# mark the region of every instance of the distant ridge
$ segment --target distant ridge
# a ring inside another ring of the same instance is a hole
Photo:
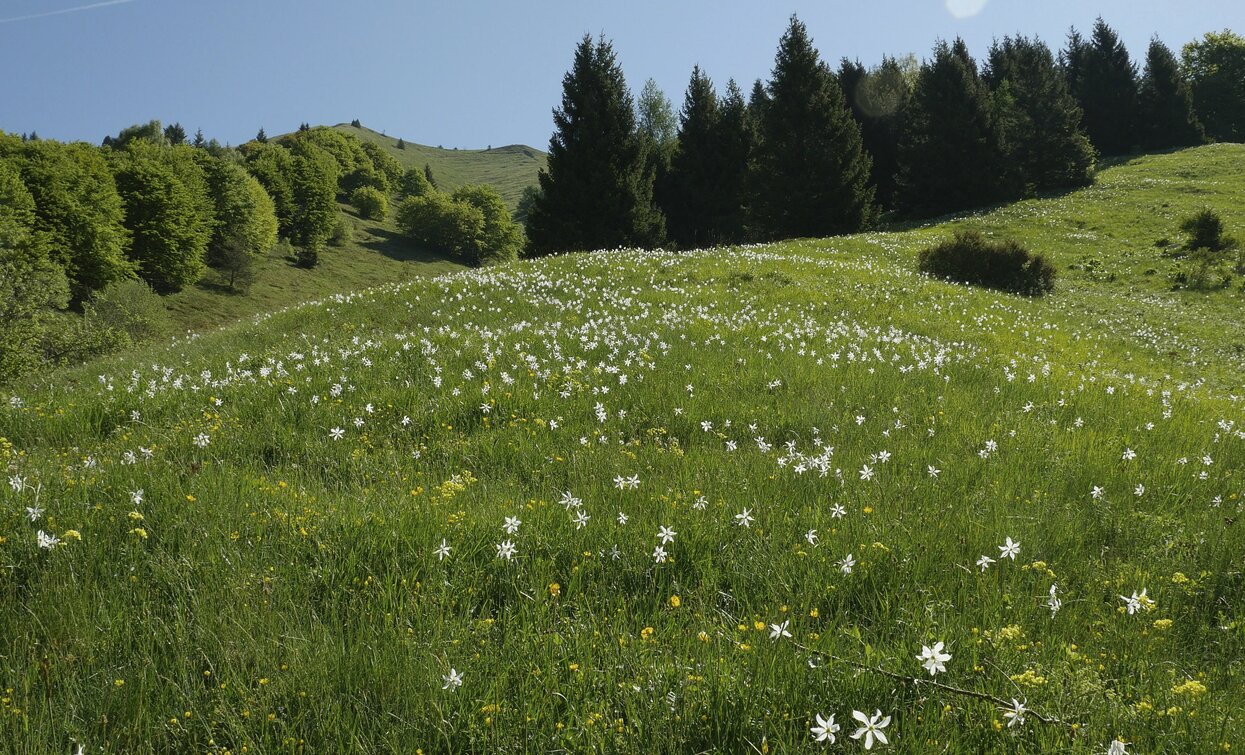
[[[513,210],[517,205],[525,187],[536,185],[538,172],[547,165],[547,153],[525,145],[515,144],[480,150],[460,150],[439,148],[404,140],[405,149],[397,148],[399,137],[382,134],[366,127],[356,127],[346,123],[338,123],[331,128],[381,146],[408,168],[430,166],[440,189],[450,191],[465,184],[483,183],[494,187]]]

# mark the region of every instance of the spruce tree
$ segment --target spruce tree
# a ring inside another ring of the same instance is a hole
[[[547,169],[539,172],[540,194],[536,197],[526,224],[532,252],[545,253],[629,246],[652,246],[661,242],[665,234],[664,221],[653,201],[653,175],[637,125],[631,97],[611,43],[602,38],[595,42],[587,34],[576,48],[573,66],[563,79],[562,106],[554,111],[555,131],[550,140]]]
[[[793,15],[779,45],[772,77],[767,87],[768,101],[762,110],[753,176],[752,217],[757,233],[766,238],[821,236],[860,231],[870,226],[876,218],[873,187],[869,183],[871,160],[863,150],[859,126],[853,118],[834,75],[820,59],[803,23]]]
[[[268,139],[263,127],[262,126],[256,134],[255,141],[262,144],[267,143]]]
[[[1138,100],[1137,139],[1141,147],[1148,149],[1189,146],[1204,143],[1206,139],[1202,126],[1194,112],[1191,91],[1171,50],[1156,37],[1151,40],[1147,53],[1146,64],[1139,88]]]
[[[1119,155],[1130,151],[1135,143],[1135,123],[1137,108],[1137,69],[1131,62],[1126,48],[1115,32],[1099,16],[1089,40],[1083,40],[1074,31],[1069,37],[1069,46],[1062,56],[1070,90],[1083,111],[1083,125],[1092,144],[1102,155]]]
[[[994,108],[1003,152],[1002,195],[1015,196],[1086,184],[1092,181],[1094,158],[1093,149],[1080,127],[1082,112],[1068,90],[1065,79],[1048,47],[1042,41],[1018,36],[994,43],[989,52],[984,78],[994,94]]]
[[[898,61],[887,56],[879,67],[867,71],[861,63],[842,59],[839,71],[839,81],[853,114],[860,126],[864,149],[872,158],[871,182],[875,185],[877,202],[886,209],[894,206],[899,143],[903,132],[905,114],[911,95],[909,83]]]
[[[196,148],[205,148],[207,144],[201,129],[198,129],[192,142],[192,146]]]
[[[710,230],[714,225],[714,217],[722,212],[718,195],[720,167],[719,138],[720,115],[717,97],[711,80],[696,66],[693,70],[679,118],[677,146],[671,159],[669,189],[662,204],[670,238],[685,249],[711,243]]]
[[[173,146],[184,144],[186,141],[186,132],[180,123],[174,123],[164,128],[164,136],[167,143]]]
[[[727,85],[725,97],[720,99],[718,124],[718,143],[720,171],[717,192],[720,197],[720,215],[716,216],[708,238],[715,243],[737,243],[746,240],[745,231],[750,197],[748,193],[748,175],[750,162],[755,149],[756,133],[742,92],[732,78]]]
[[[430,186],[434,189],[438,189],[439,187],[432,170],[430,164],[426,163],[424,167],[424,176]]]
[[[935,46],[933,59],[922,65],[913,94],[900,147],[897,204],[906,213],[917,215],[934,215],[972,208],[996,201],[998,194],[996,175],[1000,167],[1000,150],[987,88],[978,75],[972,58],[941,41]],[[964,48],[958,39],[956,47]]]

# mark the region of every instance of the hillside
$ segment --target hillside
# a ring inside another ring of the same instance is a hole
[[[451,191],[465,184],[488,184],[497,189],[512,210],[516,207],[524,188],[536,185],[538,171],[546,167],[546,153],[524,145],[508,145],[485,150],[458,150],[427,146],[406,141],[404,149],[397,149],[398,137],[386,136],[365,127],[357,128],[348,124],[338,124],[332,128],[379,145],[408,168],[430,166],[441,190]]]
[[[881,729],[891,752],[1103,752],[1117,739],[1135,753],[1231,751],[1245,740],[1245,544],[1240,477],[1245,458],[1242,286],[1202,294],[1170,288],[1180,262],[1154,244],[1197,207],[1216,207],[1239,236],[1245,224],[1245,145],[1219,145],[1136,159],[1103,172],[1094,188],[899,232],[676,253],[623,250],[572,255],[428,277],[332,296],[205,335],[37,378],[0,403],[0,456],[10,478],[0,502],[0,659],[0,740],[19,752],[116,751],[792,752],[809,750],[832,715],[841,749],[862,752],[854,710]],[[917,251],[965,224],[1016,237],[1055,260],[1062,276],[1055,295],[1036,301],[926,279],[914,272]]]

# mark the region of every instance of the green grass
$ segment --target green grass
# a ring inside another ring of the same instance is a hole
[[[397,149],[398,137],[383,135],[366,127],[357,128],[348,124],[337,124],[334,128],[341,132],[381,146],[407,168],[430,166],[440,189],[449,192],[465,184],[486,184],[495,188],[513,211],[526,187],[537,185],[537,173],[547,165],[547,155],[542,151],[523,145],[509,145],[483,150],[468,150],[446,149],[405,142],[405,149]]]
[[[0,491],[0,748],[20,752],[189,752],[852,751],[852,710],[890,715],[888,752],[1102,752],[1118,737],[1134,752],[1209,752],[1244,746],[1245,616],[1242,383],[1240,285],[1203,294],[1171,290],[1156,239],[1203,203],[1218,208],[1237,230],[1245,219],[1245,146],[1219,146],[1143,158],[1109,170],[1088,190],[902,232],[683,253],[616,251],[559,257],[398,283],[323,299],[202,336],[35,379],[0,408],[0,457],[14,480]],[[1064,275],[1054,295],[1035,301],[925,279],[914,272],[917,250],[962,223],[1016,236],[1054,259]],[[1012,727],[998,703],[930,685],[917,654],[939,641],[952,656],[935,682],[1004,701],[1023,700],[1032,713]],[[814,743],[809,727],[832,712],[843,728],[834,747]],[[653,556],[661,526],[676,532],[662,563]],[[41,550],[37,531],[61,537],[61,545]],[[1015,561],[1000,557],[1008,537],[1021,545]],[[1121,599],[1146,590],[1134,615]],[[463,684],[443,689],[452,668]]]
[[[162,299],[172,318],[176,332],[201,333],[257,315],[270,313],[295,305],[341,292],[401,281],[420,275],[434,275],[464,269],[461,264],[435,252],[417,247],[402,237],[391,219],[378,221],[361,218],[350,206],[343,204],[339,206],[349,228],[348,236],[341,245],[326,248],[317,267],[309,270],[299,267],[277,247],[260,261],[255,281],[245,293],[232,291],[219,273],[209,268],[198,284]]]

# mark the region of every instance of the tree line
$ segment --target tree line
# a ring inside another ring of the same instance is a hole
[[[1104,157],[1220,141],[1245,141],[1245,39],[1225,29],[1184,45],[1180,58],[1156,36],[1151,40],[1140,72],[1116,32],[1099,17],[1088,38],[1073,29],[1058,54],[1037,38],[1011,35],[993,43],[979,64],[961,39],[937,42],[927,60],[886,57],[874,68],[843,58],[836,71],[820,57],[804,24],[794,15],[780,41],[769,82],[755,81],[747,98],[732,79],[720,95],[706,71],[694,67],[678,115],[652,79],[634,101],[611,42],[586,35],[577,46],[554,119],[547,169],[522,204],[531,254],[626,246],[698,246],[857,232],[874,227],[884,212],[901,217],[929,217],[1091,184],[1097,163]]]
[[[87,333],[84,315],[117,308],[131,336],[164,311],[154,294],[172,294],[199,280],[210,266],[239,291],[253,274],[254,264],[284,238],[299,266],[314,267],[331,241],[346,232],[338,201],[350,202],[363,217],[384,220],[392,197],[398,201],[398,223],[411,241],[443,250],[470,265],[515,257],[523,245],[522,234],[500,196],[490,187],[466,186],[449,195],[438,191],[430,167],[406,169],[377,145],[327,127],[300,126],[297,132],[270,140],[261,128],[255,139],[234,149],[204,138],[201,131],[190,139],[181,125],[149,121],[105,138],[101,146],[38,139],[36,134],[0,134],[0,383],[47,361],[73,361],[124,346],[130,337],[106,328]]]

